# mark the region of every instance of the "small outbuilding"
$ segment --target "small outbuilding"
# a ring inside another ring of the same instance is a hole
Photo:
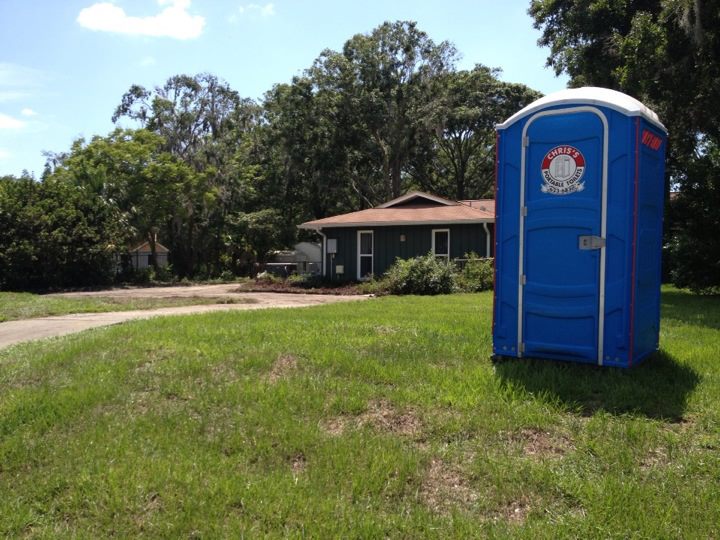
[[[146,241],[129,250],[128,252],[131,265],[134,270],[140,270],[151,267],[151,250],[149,242]],[[168,266],[168,261],[169,249],[160,243],[155,241],[156,258],[158,267],[162,268]]]
[[[662,221],[664,190],[664,164],[667,131],[655,113],[638,100],[614,90],[588,87],[561,91],[535,101],[498,126],[496,276],[493,333],[495,355],[557,359],[629,368],[646,358],[659,347]]]
[[[331,279],[344,280],[363,280],[384,274],[397,258],[405,259],[425,255],[430,252],[449,261],[461,260],[471,252],[483,257],[492,257],[492,229],[494,225],[494,200],[451,201],[431,194],[414,191],[373,208],[311,221],[301,224],[298,228],[315,231],[322,237],[322,275]]]

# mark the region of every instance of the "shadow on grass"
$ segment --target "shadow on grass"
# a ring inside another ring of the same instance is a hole
[[[673,290],[675,291],[663,291],[661,298],[662,314],[662,319],[670,319],[685,324],[690,324],[715,329],[720,329],[720,295],[695,295],[685,291]]]
[[[700,381],[699,375],[691,368],[678,362],[673,356],[661,350],[648,359],[640,366],[627,370],[544,360],[520,359],[505,359],[495,362],[495,370],[506,388],[521,388],[532,394],[543,394],[551,398],[556,398],[569,408],[588,416],[600,410],[613,414],[637,414],[652,418],[675,422],[681,421],[686,409],[688,397]]]

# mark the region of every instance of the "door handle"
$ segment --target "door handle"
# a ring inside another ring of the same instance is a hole
[[[603,248],[606,246],[606,239],[602,237],[598,236],[588,235],[579,236],[579,242],[578,248],[581,250],[595,250]]]

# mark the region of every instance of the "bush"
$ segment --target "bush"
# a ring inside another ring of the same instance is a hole
[[[494,259],[481,258],[475,253],[466,254],[467,262],[457,277],[457,285],[460,290],[464,292],[478,292],[492,289],[494,282]]]
[[[228,270],[225,270],[220,273],[219,280],[222,282],[231,282],[236,281],[236,277],[232,271]]]
[[[31,178],[0,177],[0,289],[11,290],[41,289],[103,285],[111,283],[116,269],[116,255],[128,236],[127,229],[118,211],[99,197],[75,185],[54,179],[38,182]]]
[[[398,258],[386,273],[382,281],[385,288],[392,294],[411,294],[424,295],[447,294],[452,293],[455,288],[455,274],[453,266],[447,261],[437,258],[434,254],[430,253],[425,256],[404,260]]]
[[[270,283],[281,283],[285,280],[283,278],[276,276],[266,271],[265,271],[258,274],[255,278],[257,282]]]

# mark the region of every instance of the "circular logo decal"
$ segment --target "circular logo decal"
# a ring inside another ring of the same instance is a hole
[[[556,195],[564,195],[584,190],[585,184],[581,180],[585,171],[585,159],[582,153],[574,147],[567,145],[561,145],[550,150],[543,159],[541,168],[544,182],[541,188],[541,192]]]

